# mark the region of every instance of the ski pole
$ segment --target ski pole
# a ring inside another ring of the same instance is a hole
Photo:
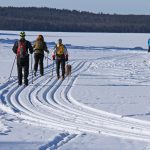
[[[49,57],[45,56],[45,59],[51,60]]]
[[[10,75],[8,81],[10,81],[11,75],[13,71],[14,65],[16,60],[16,56],[15,56],[11,70]]]
[[[32,85],[33,83],[33,68],[32,67],[33,63],[32,54],[31,55],[31,69],[32,81]]]
[[[54,61],[53,59],[52,70],[52,76],[53,78],[53,74],[54,66]]]
[[[48,52],[47,54],[47,69],[48,67]]]
[[[68,74],[68,80],[69,82],[69,78],[70,74]],[[67,67],[68,65],[68,60],[67,62]]]

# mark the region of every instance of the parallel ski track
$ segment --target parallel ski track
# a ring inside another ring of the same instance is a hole
[[[5,98],[6,103],[5,105],[11,108],[16,112],[13,114],[25,120],[24,122],[40,126],[47,127],[54,129],[67,131],[75,133],[87,132],[96,133],[100,134],[100,133],[114,136],[132,139],[136,139],[150,142],[150,122],[126,117],[124,118],[118,115],[113,114],[103,111],[95,109],[78,102],[72,97],[73,87],[80,74],[86,71],[92,63],[84,60],[82,61],[72,62],[73,69],[71,77],[64,80],[56,80],[56,75],[54,72],[54,77],[50,76],[52,69],[52,65],[46,69],[45,76],[43,77],[37,76],[34,80],[34,85],[28,86],[28,88],[23,86],[18,88],[17,84],[17,80],[13,80],[10,84],[7,83],[0,87],[1,91],[1,96]],[[131,53],[127,55],[125,54],[121,56],[112,57],[113,61],[117,61],[130,58],[136,55]],[[31,83],[31,75],[29,79]]]

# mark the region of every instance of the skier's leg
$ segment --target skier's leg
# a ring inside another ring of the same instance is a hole
[[[60,76],[60,60],[56,59],[56,71],[57,77],[59,80]]]
[[[61,61],[61,65],[62,75],[62,79],[64,79],[65,75],[65,59],[62,59]]]
[[[28,80],[29,70],[29,58],[25,61],[24,68],[24,83],[27,87],[28,84]]]
[[[44,55],[41,55],[39,60],[40,68],[40,73],[42,77],[44,75],[44,71],[43,64]]]
[[[20,59],[17,59],[17,64],[18,78],[18,85],[22,85],[22,66],[20,62]]]
[[[39,59],[38,54],[34,54],[34,61],[35,59],[34,68],[34,74],[36,77],[36,71],[37,73]]]

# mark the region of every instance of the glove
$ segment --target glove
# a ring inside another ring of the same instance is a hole
[[[55,55],[52,55],[52,59],[55,60]]]
[[[68,55],[66,55],[65,60],[66,61],[68,61]]]

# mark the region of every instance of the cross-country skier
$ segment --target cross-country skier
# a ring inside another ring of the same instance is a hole
[[[53,60],[56,60],[56,67],[57,79],[61,78],[60,77],[60,67],[61,65],[62,77],[62,81],[65,77],[65,61],[68,61],[68,52],[66,47],[63,43],[62,45],[62,39],[58,39],[58,44],[55,45],[54,50],[52,56]]]
[[[25,32],[20,32],[20,39],[14,43],[13,50],[12,48],[13,52],[17,55],[17,62],[18,78],[18,85],[21,86],[22,84],[22,76],[23,76],[22,72],[24,71],[24,83],[26,87],[28,84],[29,67],[29,55],[28,51],[29,49],[31,55],[33,53],[33,49],[31,43],[25,39]]]

